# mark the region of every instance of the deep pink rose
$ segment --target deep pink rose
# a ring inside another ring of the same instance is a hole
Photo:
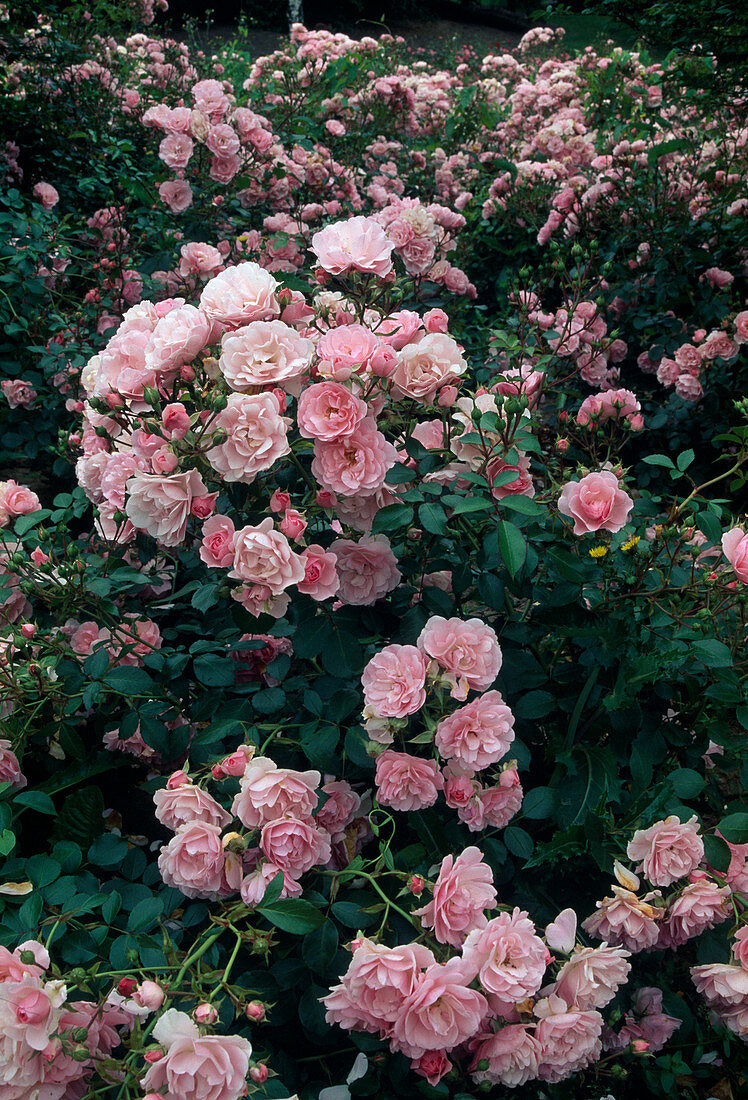
[[[210,517],[204,522],[202,530],[202,539],[199,552],[200,558],[209,568],[228,568],[233,565],[234,557],[234,542],[235,528],[233,522],[229,517],[218,514]]]
[[[337,558],[334,553],[325,551],[323,547],[317,544],[311,544],[299,554],[304,568],[304,579],[298,582],[297,587],[300,592],[310,596],[317,601],[321,601],[335,595],[338,591],[340,583],[336,568]]]

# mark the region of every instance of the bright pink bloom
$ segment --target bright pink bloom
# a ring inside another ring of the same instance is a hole
[[[321,601],[336,594],[340,584],[336,568],[337,558],[334,553],[325,551],[323,547],[317,544],[311,544],[299,554],[304,570],[304,578],[296,584],[299,592],[310,596],[317,601]]]
[[[233,565],[234,557],[234,542],[235,528],[233,522],[229,517],[218,514],[210,517],[204,522],[202,530],[202,538],[199,553],[201,559],[209,568],[229,568]]]

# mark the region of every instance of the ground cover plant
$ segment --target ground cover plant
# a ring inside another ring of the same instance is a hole
[[[534,28],[512,52],[479,57],[459,43],[419,53],[391,34],[359,38],[296,26],[280,50],[252,62],[236,42],[212,54],[154,30],[151,5],[114,19],[108,8],[4,12],[2,111],[13,127],[2,149],[0,309],[4,480],[0,483],[2,662],[0,666],[0,1094],[4,1100],[237,1100],[242,1096],[336,1100],[357,1096],[623,1098],[742,1095],[748,1027],[748,810],[746,802],[748,531],[743,525],[748,457],[745,102],[710,55],[652,57],[613,46],[565,51],[562,31]]]

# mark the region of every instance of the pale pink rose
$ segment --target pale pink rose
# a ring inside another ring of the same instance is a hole
[[[40,509],[41,505],[38,495],[25,486],[18,484],[11,478],[8,482],[0,483],[0,515],[4,514],[11,518],[32,513]]]
[[[297,419],[300,434],[306,438],[328,442],[336,441],[351,435],[368,415],[368,408],[365,402],[351,393],[348,389],[336,382],[329,381],[314,384],[302,391],[297,404]]]
[[[94,645],[108,636],[108,632],[102,632],[98,625],[93,621],[88,620],[78,625],[70,636],[70,640],[71,650],[81,656],[88,656],[93,650]]]
[[[690,874],[704,858],[704,846],[702,838],[698,835],[699,825],[695,815],[687,823],[681,823],[676,816],[672,815],[664,820],[657,822],[645,830],[638,830],[628,844],[627,855],[631,861],[640,861],[639,868],[652,885],[668,886]]]
[[[309,367],[314,349],[312,341],[302,336],[293,328],[279,320],[255,321],[224,335],[219,365],[222,373],[231,388],[241,392],[260,386],[284,386],[300,377]]]
[[[336,568],[337,560],[335,553],[325,551],[323,547],[317,544],[311,544],[299,554],[304,570],[304,577],[297,585],[298,591],[309,596],[318,601],[324,600],[336,594],[340,584]]]
[[[229,329],[235,329],[254,321],[267,320],[278,316],[280,309],[276,296],[278,283],[270,273],[254,262],[246,262],[229,268],[212,278],[203,289],[200,300],[200,307],[211,322],[218,323]]]
[[[423,759],[388,749],[377,758],[375,777],[378,799],[381,804],[402,812],[422,809],[434,804],[443,785],[443,778],[434,761]]]
[[[317,352],[319,359],[317,369],[321,375],[332,378],[340,382],[345,381],[354,373],[359,372],[367,364],[379,346],[379,340],[370,330],[361,325],[353,324],[330,329],[322,336],[317,345]]]
[[[392,382],[403,395],[428,404],[441,386],[453,382],[465,372],[467,364],[456,342],[450,337],[441,333],[428,333],[420,342],[406,345],[399,353],[397,366],[392,376]]]
[[[14,788],[19,789],[24,788],[27,784],[26,778],[23,774],[17,757],[11,748],[11,742],[6,739],[0,738],[0,783],[8,783]],[[2,980],[2,973],[0,969],[0,980]]]
[[[501,667],[502,657],[495,631],[476,617],[464,621],[457,618],[444,619],[440,616],[434,616],[429,620],[419,636],[417,644],[427,655],[435,660],[457,687],[462,683],[469,689],[484,691],[493,683]],[[467,689],[464,694],[456,697],[466,698]]]
[[[499,784],[483,789],[479,795],[482,823],[480,827],[504,828],[521,809],[523,798],[523,791],[516,768],[511,768],[501,773]]]
[[[463,957],[466,973],[477,976],[484,990],[498,996],[503,1000],[515,1003],[534,995],[541,986],[549,956],[544,943],[535,933],[535,928],[525,912],[515,908],[511,914],[503,913],[489,921],[485,927],[470,932],[463,946]]]
[[[419,711],[426,701],[425,683],[426,675],[426,661],[421,651],[414,646],[393,644],[386,647],[369,661],[361,675],[365,701],[379,716],[402,718]]]
[[[294,817],[285,817],[268,822],[262,829],[260,840],[260,847],[266,858],[294,878],[298,878],[315,866],[323,866],[328,863],[331,857],[330,834],[314,825]]]
[[[377,428],[373,416],[361,421],[350,435],[330,441],[315,440],[312,473],[323,488],[342,496],[367,495],[374,493],[383,486],[387,471],[397,462],[397,450]]]
[[[218,514],[211,517],[204,522],[202,530],[202,539],[199,552],[200,558],[209,568],[228,568],[233,565],[234,557],[234,542],[235,528],[233,522],[229,517]]]
[[[206,456],[212,467],[229,483],[251,484],[259,473],[272,467],[279,458],[291,453],[286,433],[290,420],[281,416],[278,399],[271,392],[256,394],[232,393],[228,395],[226,407],[216,417],[213,423],[215,430],[225,432],[227,437],[225,441],[209,449]]]
[[[702,358],[709,360],[713,360],[719,358],[726,360],[732,359],[738,352],[738,345],[727,333],[721,330],[714,330],[707,337],[701,349]]]
[[[149,980],[145,980],[139,984],[133,995],[133,999],[137,1005],[146,1008],[150,1011],[155,1011],[162,1006],[165,997],[165,993],[161,986],[157,983]]]
[[[160,197],[173,213],[182,213],[192,204],[192,189],[186,180],[178,179],[171,181],[167,181],[161,184],[158,189]]]
[[[481,1039],[474,1048],[474,1056],[470,1068],[471,1078],[477,1083],[488,1082],[492,1084],[501,1084],[509,1088],[515,1088],[537,1078],[541,1047],[534,1035],[521,1024],[511,1024],[500,1028],[493,1034]],[[479,1062],[488,1061],[487,1069],[479,1069]]]
[[[598,471],[587,475],[580,480],[568,482],[564,487],[558,502],[558,508],[561,513],[574,519],[574,535],[581,535],[603,529],[614,533],[620,530],[628,521],[633,505],[633,499],[620,487],[616,475],[609,471]]]
[[[181,171],[187,166],[194,150],[194,143],[191,137],[183,133],[171,133],[163,138],[159,146],[159,157],[168,167],[175,171]]]
[[[499,457],[490,461],[485,468],[485,476],[489,484],[492,496],[496,499],[502,499],[510,495],[522,495],[532,498],[535,494],[535,490],[530,472],[530,458],[524,455],[520,455],[517,465],[509,464]],[[504,481],[510,475],[514,475],[512,480]]]
[[[213,246],[202,242],[191,242],[181,246],[180,253],[179,274],[186,278],[191,275],[211,275],[223,266],[223,256],[219,250]]]
[[[597,911],[583,922],[582,927],[588,934],[615,946],[620,945],[635,953],[653,947],[657,942],[660,931],[660,920],[664,914],[664,910],[639,897],[628,889],[613,885],[613,898],[606,898],[597,903]]]
[[[158,790],[154,794],[155,816],[164,825],[175,832],[182,826],[194,822],[201,822],[224,828],[230,823],[231,817],[207,792],[189,782],[175,787]]]
[[[729,886],[719,887],[716,882],[704,878],[685,886],[682,892],[669,906],[658,943],[658,947],[676,947],[681,945],[732,916],[731,893]]]
[[[333,780],[324,784],[321,789],[327,798],[324,804],[317,814],[315,819],[318,825],[323,828],[333,837],[341,834],[354,819],[361,805],[361,797],[355,792],[347,781],[341,780]]]
[[[398,253],[404,264],[406,271],[413,275],[424,275],[433,265],[436,252],[435,242],[426,237],[414,237],[409,241],[405,243],[398,249]]]
[[[322,781],[319,771],[300,772],[287,769],[279,769],[273,761],[265,757],[255,757],[247,763],[240,781],[240,792],[235,796],[232,806],[232,813],[248,828],[261,828],[269,822],[285,817],[310,818],[318,802],[317,789]]]
[[[468,769],[479,771],[498,761],[505,755],[514,739],[514,717],[498,691],[489,691],[440,721],[435,731],[435,746],[444,759],[457,759],[461,765]]]
[[[288,871],[283,871],[280,867],[268,862],[262,862],[258,867],[243,879],[240,888],[240,895],[245,905],[253,908],[261,902],[268,887],[279,873],[283,874],[283,886],[279,895],[280,899],[300,897],[303,891],[301,884],[296,881]]]
[[[163,373],[175,371],[180,367],[191,362],[211,341],[212,327],[206,316],[192,305],[184,304],[159,319],[145,348],[145,365]]]
[[[41,982],[36,976],[26,974],[16,982],[12,981],[3,983],[3,995],[0,999],[0,1025],[4,1039],[23,1043],[27,1051],[43,1051],[49,1044],[50,1038],[57,1028],[66,994],[65,986],[62,981]]]
[[[550,1001],[555,1002],[554,1011],[540,1020],[537,1026],[535,1036],[541,1048],[540,1052],[538,1076],[542,1081],[557,1082],[577,1072],[596,1061],[602,1052],[601,1038],[603,1019],[596,1010],[578,1011],[568,1008],[560,998],[550,997]]]
[[[735,527],[724,533],[721,541],[724,554],[730,563],[738,580],[744,583],[748,583],[748,535],[740,527]]]
[[[428,948],[416,943],[391,948],[361,937],[357,942],[350,965],[340,984],[332,989],[323,1002],[326,1008],[326,1018],[329,1023],[337,1023],[346,1028],[378,1032],[384,1037],[390,1035],[393,1026],[401,1016],[404,1004],[414,993],[424,970],[434,964],[434,956]]]
[[[384,277],[392,270],[391,254],[394,247],[381,226],[374,219],[366,217],[356,217],[330,224],[313,235],[311,249],[323,269],[334,275],[345,274],[353,270]]]
[[[732,947],[733,955],[736,961],[744,969],[748,971],[748,926],[744,926],[736,931]]]
[[[735,343],[739,345],[745,344],[748,340],[748,311],[742,311],[735,316],[734,322],[735,329],[734,338]]]
[[[433,928],[437,941],[459,948],[468,933],[485,927],[488,922],[483,910],[493,908],[496,904],[497,896],[490,867],[482,861],[482,853],[477,847],[467,847],[456,859],[451,855],[446,856],[442,862],[431,902],[412,914],[420,917],[424,928]]]
[[[419,1057],[430,1050],[449,1050],[473,1037],[478,1031],[488,1008],[485,997],[477,991],[470,989],[464,977],[461,960],[452,959],[444,964],[433,964],[418,979],[414,990],[404,1003],[393,1030],[393,1045],[410,1057]]]
[[[343,604],[358,606],[369,606],[381,599],[396,587],[401,578],[396,559],[388,539],[383,535],[364,535],[358,542],[342,539],[336,540],[329,549],[335,555],[337,571],[340,583],[338,594]]]
[[[605,946],[597,948],[579,948],[561,968],[553,991],[569,1005],[584,1010],[603,1007],[613,999],[619,987],[624,984],[631,968],[628,960],[629,952],[621,948]]]
[[[410,310],[400,310],[389,315],[382,320],[377,327],[376,332],[377,337],[398,352],[412,342],[418,343],[417,337],[421,335],[422,323],[422,318],[417,312]]]
[[[7,401],[10,408],[27,408],[31,406],[36,398],[37,394],[32,385],[28,382],[22,379],[5,379],[0,384],[0,388]]]
[[[705,997],[708,1004],[717,1006],[745,1004],[748,1000],[748,971],[741,966],[713,963],[690,968],[691,975],[698,992]]]
[[[166,1056],[151,1064],[142,1081],[144,1090],[160,1095],[178,1097],[182,1100],[239,1100],[245,1093],[252,1047],[249,1041],[237,1035],[201,1036],[197,1025],[184,1013],[170,1009],[162,1015],[153,1031],[154,1038],[166,1048]]]
[[[50,210],[59,202],[59,195],[56,189],[48,183],[42,181],[36,184],[33,189],[33,196],[38,199],[45,210]]]
[[[206,147],[218,158],[228,158],[236,156],[240,148],[240,142],[239,137],[235,130],[229,125],[222,123],[211,126],[205,142]]]
[[[191,509],[192,498],[206,494],[207,490],[199,474],[195,469],[166,477],[137,472],[127,483],[128,497],[125,510],[134,527],[143,530],[166,546],[175,546],[183,541]]]
[[[706,280],[713,288],[722,289],[730,285],[734,280],[734,275],[727,271],[716,267],[712,267],[704,271],[701,280]]]
[[[219,121],[226,113],[230,106],[230,101],[221,82],[214,79],[204,79],[195,84],[191,89],[191,93],[195,108],[214,122]]]
[[[285,536],[273,529],[273,519],[268,517],[257,526],[246,526],[236,533],[234,541],[234,562],[230,577],[267,588],[272,595],[278,596],[287,588],[304,580],[305,574],[304,565],[300,557],[293,552]]]
[[[200,821],[193,821],[179,827],[171,841],[161,849],[158,861],[159,870],[166,885],[175,887],[188,897],[211,897],[221,892],[224,882],[224,871],[225,857],[218,825]]]

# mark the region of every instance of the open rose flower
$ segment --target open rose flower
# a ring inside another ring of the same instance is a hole
[[[380,716],[402,718],[421,709],[425,702],[426,661],[422,652],[415,647],[394,644],[386,647],[369,661],[362,675],[365,702]]]
[[[704,858],[704,846],[702,838],[698,834],[699,826],[695,816],[683,824],[676,816],[672,815],[646,829],[637,831],[628,845],[627,852],[629,859],[640,862],[640,868],[650,883],[659,886],[668,886],[690,874]]]
[[[470,932],[463,947],[463,959],[466,972],[477,976],[483,989],[505,1001],[518,1002],[534,995],[541,986],[549,956],[545,945],[535,932],[535,928],[525,912],[515,908],[512,913],[502,913],[487,923],[485,927]]]
[[[424,927],[433,928],[437,941],[459,948],[468,933],[486,926],[487,920],[484,910],[494,908],[497,896],[490,867],[482,861],[482,852],[477,847],[468,847],[458,857],[446,856],[442,862],[431,902],[419,910],[414,911],[414,916],[420,916]]]
[[[257,526],[247,526],[236,532],[234,539],[234,561],[229,576],[233,578],[266,588],[272,595],[278,595],[291,585],[304,580],[305,573],[302,561],[292,550],[285,536],[274,529],[272,518],[267,518]]]
[[[237,1035],[201,1036],[199,1029],[187,1014],[174,1009],[169,1009],[158,1019],[152,1035],[165,1049],[165,1056],[151,1064],[143,1080],[143,1088],[151,1094],[179,1097],[183,1100],[239,1100],[245,1093],[252,1047],[248,1040]]]
[[[330,224],[312,236],[312,249],[323,269],[334,275],[346,274],[351,271],[357,271],[382,277],[386,276],[392,268],[391,254],[394,247],[381,226],[372,218],[361,216]]]
[[[388,749],[377,758],[375,778],[378,799],[381,804],[400,811],[412,811],[425,808],[434,804],[443,785],[444,780],[434,761],[423,759]]]
[[[574,535],[581,535],[600,530],[606,530],[614,533],[620,530],[628,521],[634,503],[631,497],[620,487],[618,479],[615,474],[609,471],[598,471],[587,475],[578,481],[570,481],[563,488],[558,504],[559,512],[574,519]]]
[[[497,762],[505,755],[514,739],[514,717],[498,691],[489,691],[440,721],[435,731],[435,745],[443,758],[456,760],[467,769],[479,771]]]
[[[143,530],[167,547],[178,546],[184,539],[193,499],[207,494],[207,489],[197,471],[191,470],[167,476],[138,473],[127,481],[128,497],[125,510],[134,527]]]
[[[443,669],[454,684],[452,695],[459,698],[465,698],[470,688],[483,692],[492,685],[501,667],[502,656],[496,635],[492,628],[478,619],[461,620],[457,618],[444,619],[440,616],[434,616],[428,622],[419,636],[416,644]]]

